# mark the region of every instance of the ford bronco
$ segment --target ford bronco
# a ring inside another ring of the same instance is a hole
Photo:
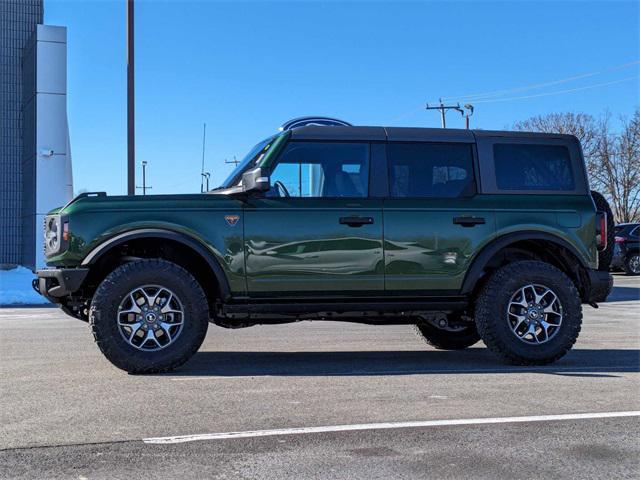
[[[612,288],[612,276],[598,262],[599,251],[609,250],[606,214],[598,210],[590,193],[580,144],[574,136],[498,131],[353,126],[337,119],[307,117],[286,123],[277,134],[257,144],[220,187],[203,194],[136,196],[108,196],[103,192],[81,194],[45,218],[45,251],[48,268],[37,271],[34,288],[70,315],[88,322],[98,347],[112,364],[131,373],[153,373],[175,369],[195,354],[205,338],[209,322],[228,328],[311,320],[345,321],[372,324],[412,324],[428,344],[440,349],[462,349],[481,341],[505,362],[536,366],[557,360],[569,351],[580,333],[583,302],[597,307]]]

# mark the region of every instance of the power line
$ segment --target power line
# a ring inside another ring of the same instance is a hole
[[[636,75],[637,76],[625,77],[626,78],[606,82],[568,89],[551,92],[520,96],[503,98],[489,98],[474,100],[474,104],[483,103],[493,103],[498,102],[511,101],[557,95],[598,88],[629,81],[640,77]],[[409,117],[422,110],[422,108],[418,108],[404,113],[404,114],[394,117],[391,121],[394,123],[398,121]],[[636,63],[640,63],[640,62],[633,62]]]
[[[514,93],[556,85],[594,76],[608,72],[620,70],[631,66],[640,64],[640,61],[633,61],[592,72],[577,75],[557,80],[518,87],[510,89],[505,89],[473,94],[468,94],[460,96],[441,97],[443,101],[452,100],[457,100],[494,97],[512,93]]]
[[[473,103],[491,103],[526,99],[557,95],[592,89],[607,86],[624,82],[631,80],[640,78],[640,74],[635,76],[627,77],[622,79],[596,84],[551,92],[550,92],[521,96],[502,98],[497,98],[482,100],[477,100]]]

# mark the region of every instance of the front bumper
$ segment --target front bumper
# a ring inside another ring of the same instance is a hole
[[[49,268],[36,271],[37,278],[33,280],[32,285],[36,291],[53,302],[59,303],[61,298],[68,296],[79,289],[84,281],[89,271],[89,268],[65,268],[61,269]]]
[[[590,286],[588,293],[588,298],[586,299],[586,303],[591,303],[604,302],[612,290],[613,284],[613,277],[608,271],[588,270],[588,274]]]

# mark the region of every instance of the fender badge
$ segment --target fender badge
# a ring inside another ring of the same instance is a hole
[[[237,223],[240,217],[238,216],[240,215],[225,215],[225,217],[224,217],[229,226],[234,227]]]

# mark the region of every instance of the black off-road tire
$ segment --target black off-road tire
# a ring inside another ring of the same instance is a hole
[[[608,202],[602,194],[592,190],[591,195],[598,211],[604,211],[607,215],[607,245],[606,249],[598,252],[598,271],[609,271],[613,256],[615,237],[615,223],[613,213]]]
[[[121,265],[108,275],[99,286],[92,300],[89,316],[89,323],[97,345],[108,360],[115,366],[132,374],[159,373],[173,370],[188,361],[197,351],[203,342],[207,332],[209,316],[207,299],[201,287],[192,275],[180,266],[162,259],[141,259]],[[168,288],[180,298],[184,311],[183,327],[181,332],[174,342],[159,350],[153,351],[139,350],[127,343],[120,332],[117,323],[117,314],[118,308],[124,297],[135,288],[151,284]]]
[[[468,327],[458,331],[450,331],[438,328],[427,322],[423,322],[415,325],[415,331],[426,343],[435,348],[441,350],[459,350],[467,348],[478,342],[480,339],[475,323],[471,323]]]
[[[521,365],[542,365],[551,363],[562,357],[571,349],[578,337],[582,321],[582,309],[580,295],[572,281],[560,270],[549,264],[538,261],[518,261],[509,264],[495,271],[482,288],[476,300],[475,319],[480,336],[488,348],[506,363]],[[563,308],[563,319],[558,331],[548,342],[539,344],[529,344],[520,340],[512,331],[507,318],[507,310],[511,298],[517,290],[529,284],[540,284],[552,289],[557,296]]]
[[[637,270],[637,266],[635,266],[639,255],[638,253],[634,253],[627,256],[624,261],[624,270],[627,275],[631,275],[633,276],[640,275],[640,271]]]

